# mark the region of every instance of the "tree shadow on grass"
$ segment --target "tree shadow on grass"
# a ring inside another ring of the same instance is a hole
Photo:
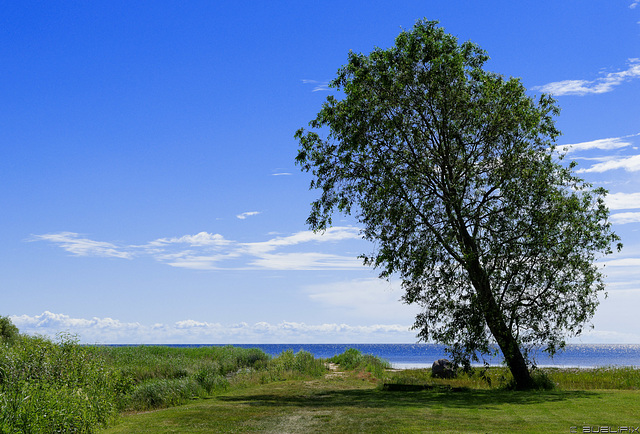
[[[278,394],[252,394],[228,396],[219,396],[217,400],[229,402],[240,402],[250,405],[282,407],[306,407],[319,409],[325,407],[346,407],[395,408],[419,406],[426,406],[452,408],[495,408],[504,404],[520,405],[524,406],[528,405],[571,400],[594,399],[602,399],[599,394],[587,391],[519,391],[493,390],[480,390],[436,391],[432,390],[391,392],[374,389],[359,389],[357,390],[326,390],[307,393],[303,390],[286,395]]]

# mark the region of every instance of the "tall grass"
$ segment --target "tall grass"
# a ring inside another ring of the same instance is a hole
[[[0,344],[0,432],[6,433],[21,432],[47,433],[60,432],[92,432],[97,426],[105,426],[118,415],[118,392],[122,390],[123,378],[115,371],[108,369],[103,360],[78,345],[74,337],[67,335],[59,335],[57,343],[43,337],[32,337],[22,336],[11,344]]]
[[[533,370],[532,375],[537,389],[584,390],[608,389],[613,390],[640,390],[640,369],[632,367],[603,367],[594,369],[576,368],[541,368]],[[477,368],[467,372],[459,372],[456,379],[441,379],[431,377],[431,369],[414,369],[395,372],[387,372],[382,380],[387,384],[463,387],[473,389],[512,389],[513,378],[509,370],[504,367],[491,367],[489,368]]]
[[[247,349],[230,346],[220,347],[177,348],[163,346],[94,346],[89,349],[99,356],[131,382],[131,391],[121,398],[126,408],[132,410],[146,410],[173,406],[227,390],[229,386],[228,377],[243,370],[263,369],[272,357],[257,349]]]
[[[391,364],[387,361],[375,356],[368,354],[362,354],[358,349],[350,348],[343,353],[328,359],[329,362],[339,364],[341,369],[346,370],[357,370],[369,372],[375,377],[380,378],[384,376],[387,369],[391,369]]]
[[[311,353],[304,351],[300,351],[296,354],[291,350],[287,350],[271,360],[260,369],[246,369],[239,372],[230,379],[231,387],[238,388],[250,386],[256,384],[264,384],[277,381],[281,381],[322,377],[328,370],[325,361],[321,359],[316,359]]]
[[[640,369],[632,367],[600,367],[591,369],[563,368],[542,368],[548,378],[556,384],[559,388],[564,389],[584,390],[593,389],[639,390],[640,390]]]

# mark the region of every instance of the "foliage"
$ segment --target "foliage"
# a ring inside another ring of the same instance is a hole
[[[352,348],[348,348],[344,353],[334,356],[327,361],[339,364],[341,369],[348,370],[357,370],[370,372],[377,377],[381,377],[387,369],[391,369],[391,364],[387,361],[375,356],[368,354],[362,354],[359,350]]]
[[[4,316],[0,316],[0,344],[3,343],[13,344],[19,337],[19,332],[18,328],[14,325],[9,317]]]
[[[553,121],[560,111],[551,96],[529,97],[520,81],[482,70],[489,56],[473,42],[460,43],[433,22],[419,21],[412,30],[400,33],[393,48],[373,50],[369,55],[349,53],[348,64],[342,67],[330,86],[345,93],[342,100],[330,95],[310,125],[315,131],[298,130],[295,136],[301,142],[296,162],[315,176],[310,186],[321,190],[320,198],[313,202],[308,224],[316,231],[328,228],[333,212],[354,213],[363,228],[363,237],[374,242],[377,250],[364,257],[365,263],[381,269],[381,278],[399,274],[405,290],[404,302],[419,304],[423,309],[413,324],[421,340],[445,343],[455,362],[468,366],[480,355],[492,352],[491,342],[497,343],[520,386],[530,385],[528,349],[541,344],[550,355],[563,346],[565,337],[579,334],[595,312],[604,283],[595,261],[598,255],[612,253],[610,246],[619,239],[611,230],[604,199],[606,190],[593,187],[572,173],[575,163],[563,166],[554,144],[559,133]]]
[[[93,432],[99,426],[105,426],[118,415],[118,400],[117,391],[122,389],[121,385],[122,379],[116,372],[108,369],[100,358],[95,357],[83,347],[79,346],[73,337],[66,335],[60,335],[57,343],[42,337],[23,337],[10,346],[3,344],[0,348],[0,432]]]

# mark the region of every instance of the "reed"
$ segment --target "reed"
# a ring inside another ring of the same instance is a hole
[[[117,371],[110,369],[101,358],[95,356],[84,347],[77,345],[77,338],[62,333],[55,342],[46,338],[22,336],[11,344],[5,343],[0,345],[0,432],[93,432],[96,427],[107,425],[115,419],[120,409],[119,402],[119,392],[126,390],[126,381]]]

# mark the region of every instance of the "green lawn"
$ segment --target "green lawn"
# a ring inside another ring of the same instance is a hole
[[[314,380],[297,380],[252,386],[181,406],[157,411],[123,416],[117,425],[104,433],[203,433],[220,432],[329,433],[468,432],[569,433],[571,427],[576,427],[576,432],[583,432],[583,426],[617,428],[623,426],[640,426],[640,390],[562,390],[517,392],[499,389],[429,390],[406,392],[384,391],[376,387],[375,380],[350,372],[343,375]]]

